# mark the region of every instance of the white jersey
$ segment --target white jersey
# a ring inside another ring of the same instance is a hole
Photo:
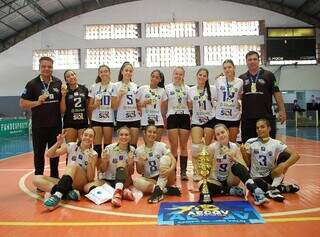
[[[144,85],[139,88],[137,94],[136,98],[142,103],[147,99],[151,99],[152,103],[151,104],[147,104],[146,107],[143,107],[142,110],[141,126],[147,126],[148,124],[148,120],[151,119],[155,121],[156,126],[160,125],[164,125],[163,116],[162,118],[161,109],[161,102],[167,100],[167,96],[165,91],[164,88],[159,87],[155,89],[151,89],[149,85]]]
[[[74,162],[75,162],[86,171],[87,170],[88,162],[88,158],[84,151],[83,153],[81,150],[81,149],[76,142],[71,142],[67,144],[67,151],[68,155],[67,158],[68,162],[66,163],[70,164]],[[97,155],[97,152],[92,149],[90,149],[90,153],[91,152],[95,155]]]
[[[202,125],[206,123],[210,120],[214,118],[215,114],[214,102],[215,94],[215,88],[214,86],[210,86],[211,96],[211,102],[208,98],[207,90],[205,87],[203,91],[198,90],[197,86],[194,86],[189,89],[188,96],[188,101],[193,103],[192,104],[192,115],[191,124]]]
[[[144,170],[143,176],[147,178],[154,177],[159,175],[160,165],[160,158],[165,155],[167,155],[171,152],[169,148],[165,143],[161,142],[155,142],[152,148],[149,148],[144,145],[138,147],[135,152],[135,162],[136,160],[137,162],[140,157],[147,157],[147,160],[145,161]]]
[[[130,81],[128,85],[126,85],[121,81],[114,83],[113,92],[112,91],[112,96],[117,96],[117,95],[119,91],[122,87],[126,87],[127,89],[127,93],[123,95],[120,101],[119,106],[117,110],[117,116],[116,121],[126,122],[130,121],[135,121],[140,120],[140,116],[138,111],[137,109],[136,96],[137,90],[137,86],[135,83],[131,82]]]
[[[264,177],[268,176],[277,164],[277,159],[279,154],[285,150],[288,147],[280,141],[270,138],[268,142],[263,143],[260,138],[251,138],[246,142],[246,146],[249,148],[247,152],[250,154],[251,160],[250,174],[252,178],[260,177]]]
[[[215,85],[217,92],[217,101],[216,114],[216,118],[220,120],[231,121],[236,121],[240,120],[241,114],[241,109],[239,104],[238,101],[239,100],[243,90],[243,80],[236,78],[231,82],[228,82],[225,76],[221,77],[220,77],[215,81]]]
[[[236,158],[235,157],[236,161],[245,166],[246,166],[244,161],[241,155],[240,151],[238,147],[235,143],[230,142],[227,146],[222,147],[219,142],[214,142],[208,146],[208,150],[210,154],[213,154],[213,166],[210,172],[209,179],[209,180],[226,181],[231,171],[231,166],[236,162],[226,154],[227,152],[234,153]]]
[[[133,155],[135,150],[133,146],[130,146],[130,151],[122,150],[120,150],[118,145],[116,142],[105,147],[104,152],[106,152],[108,154],[109,158],[108,168],[107,168],[106,172],[100,173],[99,176],[100,179],[113,180],[115,180],[116,175],[117,163],[123,161],[128,161],[128,156],[130,152],[131,152]]]
[[[92,119],[93,121],[109,123],[114,123],[114,112],[112,108],[111,107],[111,100],[113,85],[112,81],[106,86],[101,85],[100,81],[99,83],[93,84],[90,89],[89,92],[89,97],[93,99],[93,100],[100,99],[101,103],[100,107],[97,108],[92,111]]]
[[[168,99],[168,107],[167,118],[169,115],[178,114],[190,114],[189,111],[187,104],[187,97],[190,87],[186,85],[179,86],[175,86],[172,82],[165,87],[165,89]]]

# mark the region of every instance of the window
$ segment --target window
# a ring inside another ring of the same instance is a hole
[[[112,39],[132,39],[141,37],[141,24],[102,24],[100,25],[86,25],[85,28],[85,39],[90,40]]]
[[[199,55],[199,51],[200,51],[198,46],[190,46],[186,47],[146,47],[146,67],[160,67],[181,66],[193,66],[200,65]]]
[[[146,37],[149,38],[175,38],[190,37],[194,37],[198,35],[197,24],[194,22],[182,22],[178,23],[172,22],[168,22],[170,23],[150,23],[146,24]]]
[[[111,68],[120,68],[123,63],[123,62],[128,61],[135,67],[140,67],[140,58],[141,52],[140,48],[89,48],[88,50],[87,48],[86,59],[86,68],[97,68],[101,65],[103,64],[107,65]]]
[[[245,56],[246,55],[248,51],[253,50],[259,52],[260,52],[260,46],[258,45],[215,45],[211,46],[204,46],[204,65],[222,65],[223,61],[227,59],[232,59],[235,65],[246,65],[246,61]]]
[[[80,67],[80,50],[78,49],[42,49],[40,50],[34,50],[33,53],[33,70],[39,70],[39,59],[44,56],[48,56],[52,58],[54,61],[54,69],[79,69]]]
[[[203,36],[244,36],[259,35],[259,21],[204,21],[203,24]]]

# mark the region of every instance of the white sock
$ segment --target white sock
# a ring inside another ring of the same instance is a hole
[[[61,192],[56,192],[53,194],[61,199],[63,195]]]
[[[282,174],[279,176],[274,178],[271,186],[274,187],[278,187],[282,182],[284,178],[284,175]]]
[[[119,189],[123,190],[124,186],[123,183],[116,183],[115,188],[115,189]]]

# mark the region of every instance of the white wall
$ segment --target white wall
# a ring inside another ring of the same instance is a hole
[[[266,27],[282,27],[309,26],[300,21],[269,11],[246,5],[216,0],[143,0],[109,7],[84,14],[73,18],[42,31],[0,54],[0,96],[19,95],[27,81],[34,77],[38,73],[32,70],[32,50],[46,48],[56,49],[61,48],[81,48],[81,68],[78,72],[79,82],[88,85],[93,83],[96,76],[96,69],[85,69],[85,48],[93,47],[147,46],[165,44],[179,45],[182,41],[188,44],[197,45],[201,44],[234,43],[257,43],[262,44],[265,40],[260,36],[253,37],[219,38],[205,38],[201,37],[188,39],[158,39],[110,40],[88,41],[84,40],[84,25],[100,23],[138,23],[180,21],[192,20],[196,21],[211,20],[265,20]],[[320,89],[319,79],[320,71],[320,66],[298,66],[297,68],[291,67],[282,68],[280,87],[287,90],[315,90]],[[151,68],[140,67],[135,69],[135,80],[140,84],[144,84],[148,80]],[[188,67],[186,71],[186,79],[189,84],[193,84],[197,67]],[[221,71],[221,67],[208,67],[212,78]],[[169,82],[173,68],[161,68],[166,76],[166,81]],[[117,78],[118,70],[112,70],[113,80]],[[237,69],[239,74],[245,71],[246,67],[242,66]],[[62,77],[63,71],[55,71],[56,76]],[[274,72],[278,67],[271,67]]]

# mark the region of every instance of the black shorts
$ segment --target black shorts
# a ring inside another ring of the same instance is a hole
[[[242,119],[241,122],[241,129],[242,143],[245,143],[248,139],[257,137],[256,128],[256,123],[258,119]],[[271,129],[270,133],[270,137],[275,139],[276,135],[276,119],[274,118],[269,118],[268,121],[269,119]]]
[[[105,122],[91,121],[91,127],[114,127],[114,123],[112,122]]]
[[[72,128],[77,130],[84,129],[89,127],[89,124],[88,123],[74,124],[69,123],[65,123],[63,126],[64,129],[68,128]]]
[[[212,128],[212,130],[217,123],[215,118],[212,118],[212,119],[207,122],[207,123],[201,125],[195,124],[193,124],[192,123],[191,128],[196,127],[200,127],[204,129],[205,128]]]
[[[121,121],[117,121],[117,127],[116,125],[117,129],[118,129],[124,126],[128,127],[129,128],[140,128],[140,120],[136,120],[138,121],[125,122]]]
[[[240,120],[236,121],[232,121],[222,120],[216,119],[216,124],[219,124],[220,123],[225,125],[228,129],[231,128],[239,128],[240,124]]]
[[[167,119],[167,129],[183,129],[190,130],[190,115],[186,114],[175,114],[173,115],[169,115],[169,117]]]

